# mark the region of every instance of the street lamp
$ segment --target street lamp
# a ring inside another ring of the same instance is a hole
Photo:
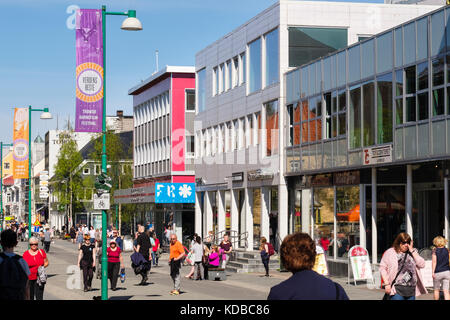
[[[32,193],[31,182],[32,184],[31,165],[31,141],[32,137],[31,132],[31,118],[32,120],[31,114],[33,111],[36,112],[42,112],[39,118],[45,120],[52,119],[52,116],[48,108],[40,109],[33,109],[32,106],[29,106],[29,131],[28,138],[29,141],[28,160],[29,186],[28,195],[28,222],[29,238],[31,238],[32,232],[31,233],[32,220],[31,216],[32,210],[32,203],[31,197]]]
[[[136,10],[129,10],[126,12],[107,12],[105,4],[102,7],[102,20],[103,42],[103,104],[102,127],[102,171],[106,176],[107,170],[106,139],[106,15],[119,15],[128,17],[122,23],[121,29],[131,31],[137,31],[142,30],[142,24],[136,17]],[[107,257],[107,219],[106,210],[102,210],[102,266],[101,275],[102,273],[101,282],[101,300],[108,300],[108,295],[107,288],[108,290]]]
[[[0,176],[0,215],[1,215],[0,222],[0,232],[3,231],[4,218],[3,205],[3,148],[6,147],[11,147],[14,145],[12,144],[5,144],[2,142],[0,142],[0,157],[1,161]]]

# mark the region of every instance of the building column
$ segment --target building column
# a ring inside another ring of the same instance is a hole
[[[225,230],[225,191],[219,190],[217,191],[218,197],[217,209],[218,211],[218,232],[226,231]],[[222,236],[224,235],[223,233]]]
[[[445,217],[445,221],[444,230],[445,234],[444,235],[445,239],[449,239],[449,196],[448,181],[448,177],[445,177],[444,180],[444,199],[445,205],[444,203]],[[447,248],[449,247],[449,243],[447,241]]]
[[[371,179],[372,185],[371,195],[372,211],[372,263],[375,264],[377,263],[377,223],[376,225],[377,218],[377,183],[376,168],[372,168],[371,172],[372,180]]]
[[[412,213],[412,206],[413,208],[412,201],[412,167],[411,165],[407,165],[407,176],[406,197],[406,227],[406,231],[413,239]]]
[[[359,245],[365,248],[366,248],[367,243],[366,238],[366,203],[365,190],[365,186],[362,184],[359,185],[360,191],[359,197],[360,211],[360,217],[359,221],[360,225],[360,243]]]
[[[245,198],[244,203],[246,220],[247,242],[247,246],[246,250],[249,251],[253,250],[253,214],[252,210],[253,206],[253,189],[251,188],[245,188]]]
[[[302,193],[301,202],[302,200],[301,207],[301,214],[302,232],[305,233],[310,234],[310,219],[311,213],[310,215],[311,209],[311,189],[306,189],[301,191]]]
[[[289,215],[288,204],[288,189],[286,184],[280,184],[278,187],[278,233],[281,242],[288,234],[288,219]],[[285,180],[281,176],[280,179]],[[274,236],[277,237],[277,235]],[[281,245],[281,243],[278,244]]]
[[[213,231],[213,215],[211,201],[211,192],[205,191],[204,204],[204,223],[205,221],[204,229],[205,227],[204,236],[208,236],[209,231]]]
[[[196,192],[195,195],[195,218],[194,216],[195,222],[195,228],[194,232],[201,236],[203,240],[204,234],[202,234],[202,226],[201,224],[202,220],[201,199],[201,194],[200,192]]]
[[[182,242],[183,237],[182,230],[182,212],[180,211],[174,211],[174,230],[177,237],[180,242]]]
[[[231,205],[230,203],[231,217],[231,230],[233,234],[233,231],[236,232],[236,235],[239,235],[239,220],[238,203],[238,199],[237,195],[239,191],[240,190],[236,190],[230,189]]]
[[[271,202],[270,191],[270,187],[261,187],[261,237],[265,237],[269,242],[270,240],[270,231],[269,233],[270,225],[269,215],[270,213],[271,205],[270,200]]]

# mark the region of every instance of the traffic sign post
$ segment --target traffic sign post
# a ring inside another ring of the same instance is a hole
[[[94,199],[94,210],[109,210],[110,208],[110,194],[108,193],[104,193],[100,195],[94,194],[93,201]]]

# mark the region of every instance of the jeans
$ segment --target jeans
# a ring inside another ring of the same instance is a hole
[[[120,266],[120,262],[112,263],[113,262],[108,262],[108,277],[110,280],[111,285],[111,289],[115,289],[117,284],[118,276],[119,278]]]
[[[151,255],[152,255],[153,266],[158,265],[158,260],[159,260],[157,256],[156,252],[152,251]]]
[[[269,261],[271,260],[267,259],[262,259],[262,262],[264,266],[266,273],[266,275],[269,275]]]
[[[404,297],[398,294],[394,294],[396,295],[391,296],[391,300],[415,300],[415,296],[408,297]]]
[[[171,274],[172,279],[174,283],[174,289],[178,291],[180,290],[181,278],[180,270],[179,267],[176,273]]]
[[[224,254],[225,258],[223,261],[222,259],[222,263],[221,268],[225,269],[228,262],[230,258],[229,259],[230,255],[228,254]]]
[[[45,252],[49,252],[51,242],[47,241],[44,241],[44,248]]]
[[[37,280],[30,280],[29,282],[30,300],[43,300],[43,296],[45,284],[41,286],[40,287],[37,283]]]
[[[194,267],[194,280],[197,280],[198,278],[202,279],[202,274],[204,274],[203,265],[201,261],[197,262],[195,262]]]
[[[93,268],[92,263],[85,261],[82,260],[80,263],[83,271],[83,277],[84,289],[87,289],[91,287],[92,286],[93,272]]]

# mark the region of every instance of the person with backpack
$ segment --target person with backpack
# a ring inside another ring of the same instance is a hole
[[[229,242],[229,238],[228,234],[225,234],[223,240],[220,244],[220,248],[223,250],[222,259],[222,268],[225,269],[228,261],[229,261],[230,258],[229,258],[232,251],[232,245],[230,241]]]
[[[48,267],[49,263],[46,252],[38,247],[38,239],[32,236],[29,241],[30,249],[23,253],[23,258],[27,263],[30,271],[29,282],[30,300],[43,300],[44,289],[45,285],[46,279],[45,271],[42,271],[43,269]]]
[[[266,272],[265,276],[268,277],[269,277],[269,268],[270,256],[273,255],[273,246],[269,243],[268,243],[266,238],[265,237],[261,237],[260,243],[261,241],[260,248],[260,253],[262,262],[264,266]],[[271,252],[270,248],[271,246],[272,250]]]
[[[0,236],[0,241],[3,251],[0,255],[0,300],[29,300],[30,298],[29,279],[30,271],[27,263],[21,256],[14,253],[14,247],[18,245],[17,237],[14,231],[10,230],[4,230]]]

